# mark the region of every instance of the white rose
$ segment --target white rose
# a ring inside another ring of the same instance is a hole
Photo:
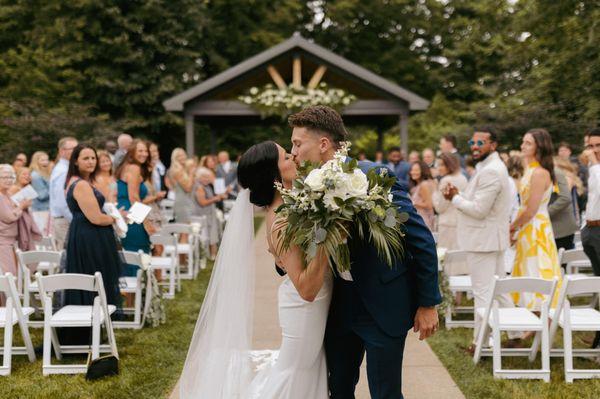
[[[313,169],[308,175],[303,182],[307,185],[314,191],[323,191],[325,188],[324,181],[323,170],[319,169]]]
[[[340,197],[333,192],[327,192],[323,197],[323,202],[326,208],[335,211],[339,209],[339,207],[335,202],[334,197]]]
[[[347,183],[347,188],[350,196],[355,197],[367,195],[368,186],[368,182],[367,177],[360,169],[355,168],[352,175],[348,175]]]

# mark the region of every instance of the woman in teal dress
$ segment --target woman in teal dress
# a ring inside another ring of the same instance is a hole
[[[132,143],[122,163],[118,167],[115,173],[117,180],[117,204],[119,209],[129,210],[132,205],[136,202],[147,202],[152,199],[148,197],[148,190],[144,182],[150,178],[149,153],[147,144],[144,141],[135,139]],[[142,224],[134,223],[128,225],[128,231],[126,237],[120,239],[124,250],[136,252],[140,250],[146,253],[150,253],[150,241],[149,236]],[[135,276],[137,272],[138,267],[133,265],[128,265],[124,271],[124,276]]]

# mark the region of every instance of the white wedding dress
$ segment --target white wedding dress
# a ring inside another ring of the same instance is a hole
[[[313,303],[302,299],[289,277],[285,277],[278,290],[279,319],[282,330],[282,343],[278,352],[252,350],[254,294],[253,209],[248,200],[249,193],[245,190],[240,193],[230,215],[208,288],[196,326],[180,381],[180,399],[328,399],[327,369],[324,348],[324,337],[333,284],[331,274],[327,272],[324,284]]]

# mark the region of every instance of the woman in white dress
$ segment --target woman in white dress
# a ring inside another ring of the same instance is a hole
[[[241,192],[231,213],[192,341],[180,383],[180,397],[184,399],[196,398],[227,399],[233,398],[288,399],[328,399],[327,372],[323,342],[332,289],[332,281],[327,257],[320,251],[307,267],[303,266],[303,255],[297,246],[284,253],[277,253],[278,235],[273,229],[276,219],[275,210],[283,201],[274,186],[276,181],[289,188],[296,177],[296,166],[291,155],[273,141],[253,145],[241,158],[238,168],[238,181],[246,190]],[[288,273],[278,290],[279,316],[282,332],[282,343],[276,362],[260,365],[260,372],[252,361],[252,323],[254,288],[254,267],[252,215],[251,203],[267,209],[267,242],[278,266]]]

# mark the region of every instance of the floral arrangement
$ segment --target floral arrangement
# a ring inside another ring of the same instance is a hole
[[[350,257],[347,239],[353,231],[363,240],[367,234],[381,256],[391,268],[395,259],[403,254],[401,225],[408,219],[407,213],[399,213],[393,203],[391,191],[395,178],[387,174],[387,169],[372,169],[366,174],[359,168],[356,160],[346,160],[350,143],[344,143],[333,159],[321,165],[305,162],[299,169],[297,178],[290,189],[286,189],[278,182],[276,186],[283,199],[283,203],[276,211],[278,218],[275,224],[275,229],[278,233],[277,253],[283,253],[293,245],[300,247],[305,254],[306,266],[316,256],[318,247],[322,247],[339,272],[349,271],[350,267]]]
[[[258,110],[263,117],[274,116],[280,116],[284,118],[290,114],[296,112],[309,105],[326,105],[338,110],[349,105],[356,100],[355,96],[348,93],[341,89],[331,88],[325,83],[321,82],[316,88],[312,89],[304,87],[296,88],[292,84],[282,89],[275,87],[271,84],[267,84],[261,88],[255,87],[250,88],[247,94],[242,96],[238,97],[240,101]]]

